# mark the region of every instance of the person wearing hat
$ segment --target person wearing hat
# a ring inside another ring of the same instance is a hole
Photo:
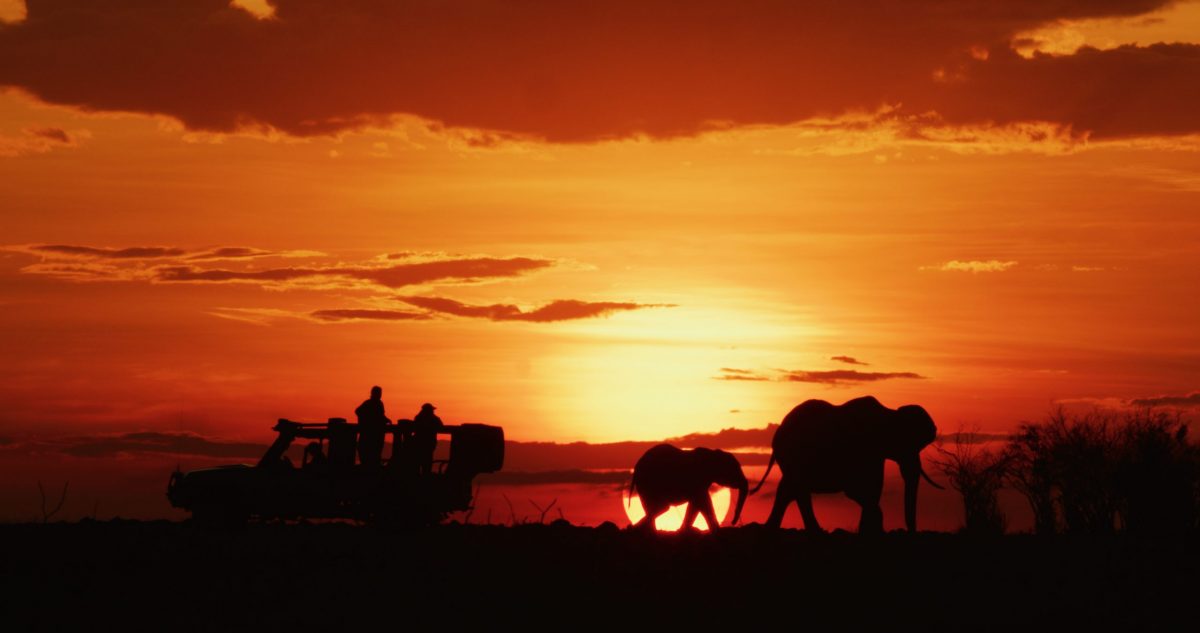
[[[413,444],[413,453],[417,466],[418,473],[422,475],[431,473],[434,453],[437,445],[437,435],[444,427],[442,421],[434,412],[436,407],[429,403],[425,403],[413,419],[411,440]]]

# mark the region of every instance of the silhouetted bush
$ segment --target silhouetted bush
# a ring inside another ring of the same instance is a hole
[[[1151,534],[1180,533],[1196,529],[1200,474],[1200,452],[1186,440],[1187,428],[1176,414],[1145,409],[1121,413],[1096,411],[1074,414],[1058,410],[1042,423],[1021,425],[1005,451],[1008,482],[1028,499],[1034,514],[1035,531],[1041,535],[1062,530],[1069,533],[1105,534],[1122,528],[1132,533]]]
[[[932,461],[948,479],[952,488],[959,492],[963,499],[964,517],[963,533],[986,535],[998,535],[1005,531],[1007,521],[999,506],[998,493],[1004,483],[1007,470],[1007,457],[1005,453],[982,448],[972,434],[960,432],[954,435],[954,451],[945,449],[940,440],[935,447],[941,456]]]
[[[1058,527],[1057,511],[1055,502],[1053,464],[1050,458],[1048,445],[1050,438],[1041,425],[1023,424],[1010,441],[1005,450],[1008,466],[1006,478],[1010,485],[1027,499],[1033,512],[1035,533],[1044,535],[1057,533]]]
[[[1200,450],[1187,442],[1187,425],[1183,424],[1179,416],[1160,411],[1142,410],[1127,415],[1119,431],[1118,461],[1115,473],[1122,525],[1129,533],[1148,534],[1182,533],[1197,528],[1197,494],[1200,490]]]

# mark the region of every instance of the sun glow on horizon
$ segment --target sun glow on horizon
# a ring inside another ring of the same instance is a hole
[[[555,387],[541,391],[534,405],[556,426],[555,433],[561,437],[593,441],[655,440],[742,424],[758,425],[759,420],[732,419],[729,411],[752,409],[767,396],[766,411],[778,410],[775,399],[794,400],[796,388],[783,382],[755,382],[723,380],[720,367],[773,368],[802,362],[787,347],[799,340],[819,349],[831,332],[802,315],[757,314],[747,309],[718,309],[694,306],[710,296],[691,300],[682,296],[677,307],[626,313],[605,320],[565,324],[560,329],[561,334],[532,365],[536,376]]]

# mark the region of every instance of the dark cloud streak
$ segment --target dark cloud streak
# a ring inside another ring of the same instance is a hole
[[[28,454],[55,453],[84,458],[111,458],[123,455],[154,453],[236,459],[258,459],[266,449],[266,444],[235,442],[212,439],[190,433],[144,432],[133,432],[124,434],[69,437],[42,440],[12,441],[1,450]]]
[[[376,320],[389,321],[420,320],[427,320],[431,318],[429,313],[387,310],[367,309],[330,309],[310,312],[310,316],[323,321]]]
[[[44,438],[21,438],[5,437],[0,443],[0,455],[62,455],[84,458],[110,458],[126,455],[150,454],[207,457],[242,461],[258,459],[265,451],[270,438],[261,443],[229,441],[190,433],[150,432],[133,432],[121,434]],[[657,441],[633,441],[609,443],[564,443],[507,441],[504,473],[513,473],[510,483],[523,478],[529,483],[614,483],[618,475],[597,471],[627,471],[646,450],[661,443]],[[760,429],[726,429],[716,433],[697,433],[666,440],[686,448],[701,446],[733,450],[743,465],[764,465],[769,456],[762,452],[735,451],[739,449],[767,447],[775,426]]]
[[[1139,398],[1131,400],[1130,404],[1134,406],[1151,407],[1194,408],[1200,408],[1200,392],[1195,392],[1185,396],[1162,396]]]
[[[842,355],[829,357],[831,358],[829,359],[847,364],[863,366],[869,365],[869,363],[863,362],[853,357]]]
[[[209,260],[243,260],[270,257],[318,256],[322,254],[315,251],[275,251],[249,247],[235,246],[215,247],[207,250],[195,251],[183,247],[165,246],[145,246],[116,248],[71,244],[36,244],[0,247],[6,250],[32,254],[50,258],[60,258],[106,260],[128,260],[132,262],[145,259],[202,261]]]
[[[1012,434],[1004,433],[966,432],[957,432],[955,433],[942,434],[938,436],[938,441],[945,443],[951,443],[961,445],[974,445],[1008,441],[1012,438]]]
[[[828,371],[787,371],[783,377],[783,381],[794,382],[816,383],[830,385],[837,385],[847,383],[875,382],[884,380],[899,379],[923,379],[927,377],[911,372],[862,372],[854,370],[830,370]]]
[[[281,255],[279,253],[272,251],[247,247],[219,247],[211,250],[192,254],[188,259],[197,260],[234,259],[248,259]]]
[[[772,423],[763,428],[747,429],[726,428],[714,433],[694,433],[665,440],[670,443],[689,448],[702,447],[726,449],[761,448],[769,448],[778,424]]]
[[[184,249],[173,247],[145,247],[111,248],[95,247],[76,245],[51,244],[49,245],[38,245],[30,247],[31,251],[45,254],[103,259],[151,259],[181,257],[187,253]]]
[[[378,268],[363,266],[292,267],[257,270],[204,269],[191,266],[163,266],[154,271],[156,280],[162,282],[206,282],[210,283],[239,282],[278,283],[305,279],[338,278],[345,280],[361,280],[389,288],[396,288],[435,282],[477,282],[485,279],[508,278],[553,266],[554,261],[524,257],[504,258],[478,257],[401,264]]]
[[[74,145],[74,140],[64,129],[53,127],[40,127],[38,128],[31,128],[27,130],[30,135],[63,145]]]
[[[815,383],[833,386],[850,383],[861,383],[895,379],[924,379],[928,377],[912,372],[865,372],[854,370],[828,370],[818,371],[796,370],[777,370],[776,377],[746,369],[720,368],[721,374],[712,378],[716,380],[731,381],[752,381],[757,382],[774,381]],[[834,360],[850,357],[833,357]],[[855,364],[867,365],[856,361]]]
[[[415,306],[436,312],[469,318],[480,318],[496,321],[516,321],[545,323],[601,317],[617,312],[651,308],[674,307],[668,304],[643,304],[628,302],[591,302],[576,300],[557,300],[527,312],[515,305],[507,304],[497,304],[477,306],[465,304],[451,299],[439,297],[412,297],[400,297],[400,300]]]
[[[743,369],[722,367],[720,370],[721,374],[712,378],[716,380],[733,381],[770,381],[769,377],[757,373],[751,370]]]
[[[519,471],[503,470],[499,472],[479,476],[476,481],[483,485],[533,486],[555,484],[621,485],[628,483],[631,471],[625,470],[595,471],[580,469],[571,469],[569,470],[541,471]]]

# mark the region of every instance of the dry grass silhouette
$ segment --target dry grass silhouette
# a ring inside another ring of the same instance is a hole
[[[65,482],[58,501],[52,509],[47,510],[47,499],[45,490],[40,479],[37,484],[41,500],[41,522],[44,524],[49,522],[63,507],[68,494],[69,482]]]

